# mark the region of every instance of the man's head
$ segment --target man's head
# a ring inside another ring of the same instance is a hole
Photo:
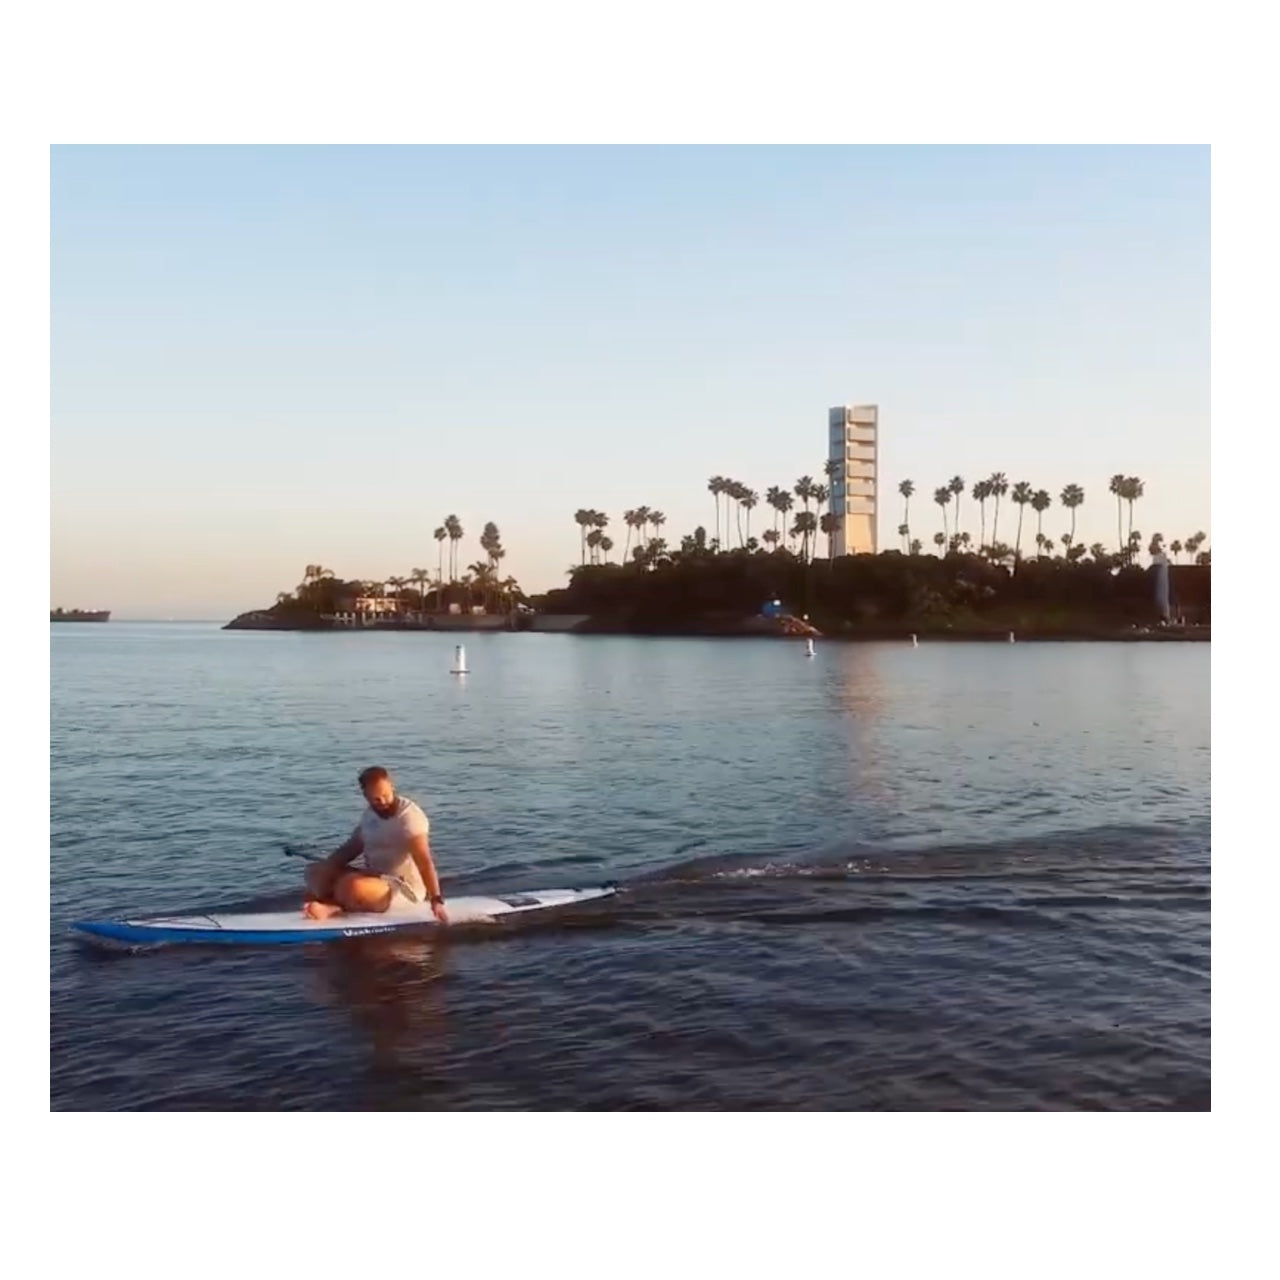
[[[360,787],[370,807],[382,817],[389,817],[395,812],[397,800],[393,783],[387,770],[378,766],[372,766],[360,772],[358,780]]]

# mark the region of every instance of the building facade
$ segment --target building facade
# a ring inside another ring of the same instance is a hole
[[[829,413],[829,463],[830,511],[839,519],[833,543],[833,555],[878,554],[878,405],[848,405],[830,408]]]

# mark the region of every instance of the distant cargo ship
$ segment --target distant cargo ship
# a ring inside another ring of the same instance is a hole
[[[107,622],[110,617],[110,610],[92,611],[80,610],[76,609],[68,610],[59,608],[50,611],[50,622]]]

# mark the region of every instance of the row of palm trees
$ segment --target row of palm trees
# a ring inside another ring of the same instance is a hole
[[[760,502],[760,494],[737,479],[715,474],[706,484],[715,504],[715,536],[710,551],[730,550],[735,546],[754,551],[763,543],[772,551],[785,544],[809,562],[819,533],[826,534],[828,558],[842,517],[832,510],[822,511],[829,501],[831,488],[806,474],[792,486],[770,486],[763,499],[774,511],[773,527],[754,539],[751,533],[751,514]],[[1019,562],[1027,507],[1035,514],[1035,544],[1037,556],[1053,555],[1056,543],[1043,529],[1043,518],[1055,501],[1048,491],[1023,480],[1011,485],[1004,472],[995,472],[967,490],[978,506],[980,526],[976,551],[996,561]],[[1087,551],[1095,557],[1131,564],[1141,552],[1142,534],[1133,528],[1134,504],[1144,496],[1145,485],[1140,477],[1112,476],[1109,486],[1118,503],[1118,544],[1114,555],[1097,543]],[[975,550],[973,536],[961,528],[961,500],[968,486],[959,474],[934,490],[933,499],[941,510],[943,529],[932,538],[940,554]],[[658,535],[666,516],[644,506],[623,513],[628,532],[622,557],[652,561],[665,552],[667,544]],[[614,542],[603,532],[610,520],[605,513],[581,507],[574,517],[581,530],[581,563],[608,563]],[[1086,498],[1083,486],[1074,483],[1064,486],[1056,500],[1070,514],[1070,528],[1059,537],[1065,559],[1077,560],[1087,552],[1076,540],[1077,513]],[[897,486],[904,501],[903,519],[897,530],[906,554],[920,554],[924,544],[911,533],[910,503],[917,489],[909,478]],[[1013,546],[999,540],[1001,501],[1007,497],[1017,506],[1017,524]],[[1207,562],[1209,553],[1199,551],[1206,535],[1200,532],[1184,541],[1174,540],[1168,547],[1176,562],[1184,550],[1200,563]],[[830,459],[823,468],[828,481],[838,481],[842,464]],[[1151,554],[1164,550],[1164,535],[1155,534],[1149,546]],[[987,503],[992,503],[990,541],[987,536]],[[640,533],[635,550],[631,550],[631,531]],[[1123,503],[1128,503],[1128,530],[1123,523]]]
[[[772,486],[766,491],[765,500],[775,513],[773,528],[762,533],[760,540],[774,550],[785,540],[800,541],[802,558],[811,559],[810,546],[820,530],[827,535],[829,544],[838,528],[838,518],[830,511],[823,513],[822,508],[829,500],[830,488],[807,475],[801,477],[792,487]],[[736,529],[739,547],[746,548],[752,543],[750,528],[751,513],[759,504],[759,494],[741,482],[725,476],[717,475],[710,478],[707,488],[714,498],[716,521],[715,548],[732,549],[732,534]],[[786,518],[796,505],[794,499],[799,499],[804,506],[788,529]],[[830,480],[837,472],[838,464],[828,460],[825,473]],[[730,502],[736,503],[735,520],[729,523]],[[723,536],[720,503],[721,497],[725,499]]]

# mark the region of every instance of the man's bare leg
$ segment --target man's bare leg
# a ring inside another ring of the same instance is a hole
[[[380,877],[356,872],[340,874],[329,894],[314,896],[304,903],[303,913],[312,919],[323,920],[344,912],[367,913],[383,913],[389,908],[394,892]],[[313,888],[309,877],[308,890]]]

